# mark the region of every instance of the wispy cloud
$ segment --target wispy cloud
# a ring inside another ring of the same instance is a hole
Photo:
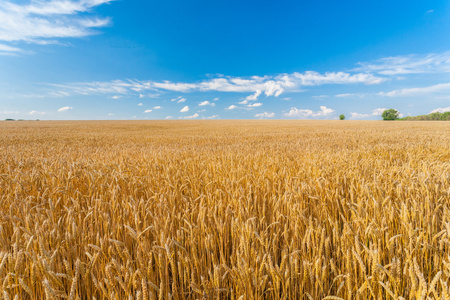
[[[213,115],[205,118],[208,119],[217,119],[221,117],[218,115]]]
[[[360,66],[353,71],[362,72],[371,72],[383,75],[417,74],[422,73],[446,73],[450,72],[450,51],[440,53],[432,53],[421,55],[414,54],[412,55],[395,56],[383,58],[371,63],[364,62],[359,64]]]
[[[0,111],[0,114],[8,114],[6,115],[14,114],[18,114],[21,112],[17,111]]]
[[[72,108],[74,107],[66,106],[64,107],[62,107],[57,110],[59,112],[64,112],[70,110],[74,109]]]
[[[149,113],[153,111],[150,109],[146,110],[145,109],[144,113]]]
[[[187,99],[180,96],[178,97],[170,100],[173,102],[176,101],[178,103],[184,103],[186,100]]]
[[[181,112],[188,112],[189,110],[189,106],[187,106],[183,107],[180,111]]]
[[[233,110],[238,108],[239,107],[235,105],[231,105],[227,108],[225,109],[228,110]]]
[[[275,114],[274,112],[268,113],[270,112],[262,112],[264,113],[255,114],[255,117],[260,118],[272,118],[276,115]]]
[[[118,94],[128,94],[134,92],[140,92],[140,91],[152,89],[150,86],[142,82],[129,80],[125,81],[119,80],[115,80],[110,82],[98,82],[76,83],[64,85],[51,85],[55,88],[60,90],[65,91],[70,95],[79,94],[83,95],[102,94],[109,94],[113,93]]]
[[[79,38],[97,33],[92,29],[106,26],[110,24],[110,19],[88,15],[94,7],[113,1],[111,0],[42,0],[40,1],[27,1],[24,3],[17,4],[10,1],[4,1],[0,2],[0,41],[7,42],[21,42],[43,44],[58,43],[58,39],[65,38]],[[18,52],[20,51],[12,48],[5,51],[13,51]]]
[[[327,72],[322,74],[314,71],[309,71],[302,73],[280,74],[275,76],[229,77],[210,78],[199,82],[191,83],[163,81],[165,82],[134,80],[116,80],[108,82],[85,82],[62,85],[53,85],[55,89],[62,91],[68,94],[77,94],[88,95],[99,93],[131,94],[149,90],[157,91],[162,90],[178,92],[193,92],[197,91],[204,92],[212,91],[223,92],[234,92],[245,93],[249,92],[254,93],[247,97],[245,101],[254,101],[263,93],[267,96],[273,96],[277,97],[286,91],[299,92],[303,86],[316,86],[328,84],[378,84],[386,80],[385,78],[366,73]],[[170,101],[185,102],[185,98],[179,97]]]
[[[0,44],[0,55],[16,55],[22,52],[23,52],[23,50],[19,48],[6,45],[2,44]]]
[[[46,112],[42,112],[33,110],[28,113],[31,115],[43,115],[47,114]]]
[[[335,97],[340,98],[362,98],[366,96],[368,94],[356,93],[342,93],[344,94],[339,94],[335,95]]]
[[[153,109],[162,109],[162,107],[160,106],[157,106],[153,107]]]
[[[295,107],[291,108],[289,112],[284,114],[284,116],[291,117],[321,117],[331,115],[334,111],[334,110],[325,106],[320,106],[320,111],[316,111],[316,112],[309,109],[299,109]]]
[[[450,83],[442,83],[440,84],[433,85],[431,86],[423,87],[407,88],[395,90],[388,92],[381,92],[377,94],[381,96],[394,97],[399,97],[416,96],[420,96],[445,92],[446,93],[450,92]]]

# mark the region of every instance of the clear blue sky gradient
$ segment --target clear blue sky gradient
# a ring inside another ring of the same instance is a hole
[[[406,1],[319,1],[231,1],[63,0],[7,0],[0,3],[0,118],[47,119],[139,119],[191,118],[250,119],[256,118],[291,119],[335,119],[342,113],[349,119],[378,120],[383,108],[397,108],[404,116],[450,110],[450,1]]]

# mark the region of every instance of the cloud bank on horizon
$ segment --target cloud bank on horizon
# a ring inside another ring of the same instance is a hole
[[[445,50],[429,52],[416,53],[402,49],[402,55],[383,56],[368,52],[374,59],[360,62],[354,61],[344,68],[336,68],[331,62],[328,68],[320,67],[315,70],[308,70],[307,63],[300,63],[300,68],[287,72],[277,72],[276,66],[269,73],[256,72],[252,75],[236,75],[208,74],[199,79],[199,75],[190,75],[190,70],[182,69],[185,76],[176,76],[187,80],[174,79],[152,71],[152,64],[141,67],[139,61],[145,61],[149,56],[133,56],[133,47],[117,50],[108,46],[111,40],[125,39],[127,45],[133,40],[148,52],[154,47],[143,32],[123,24],[124,8],[132,5],[111,0],[33,0],[15,1],[9,0],[0,3],[0,60],[15,73],[27,73],[27,84],[8,76],[8,69],[3,69],[0,80],[4,87],[0,89],[0,118],[34,116],[39,115],[46,118],[98,119],[119,118],[189,119],[246,118],[299,118],[336,119],[340,113],[348,114],[350,119],[378,119],[385,108],[398,108],[403,114],[441,112],[450,111],[450,50]],[[53,58],[68,62],[67,73],[56,72],[51,75]],[[169,60],[181,54],[182,49],[167,51],[170,55],[160,54],[160,61]],[[127,63],[135,58],[138,62],[135,69],[128,68]],[[423,15],[432,16],[437,14],[436,9],[426,9]],[[133,10],[137,19],[145,17],[145,13]],[[173,68],[162,66],[165,73],[175,72]],[[77,48],[90,56],[73,54]],[[40,73],[46,73],[46,80],[42,80],[39,75],[31,76]],[[105,52],[93,55],[99,47]],[[83,63],[85,68],[77,69],[77,63]],[[236,68],[236,74],[249,73]],[[198,28],[188,22],[186,28]],[[386,37],[373,35],[383,42]],[[218,57],[227,53],[216,50]],[[85,44],[77,44],[77,40],[83,40]],[[318,53],[316,58],[319,62],[322,58]],[[115,19],[119,20],[118,25],[114,24]],[[85,75],[92,80],[84,80]],[[21,65],[20,61],[28,62]]]

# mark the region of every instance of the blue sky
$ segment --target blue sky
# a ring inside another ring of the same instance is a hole
[[[0,5],[0,118],[45,119],[244,119],[262,118],[283,119],[335,119],[342,113],[349,119],[378,120],[384,108],[396,108],[404,115],[428,114],[433,111],[450,111],[450,1],[383,1],[320,1],[242,1],[115,0],[1,0]]]

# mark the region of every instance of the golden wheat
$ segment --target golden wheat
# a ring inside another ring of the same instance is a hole
[[[373,299],[449,299],[450,256],[450,123],[437,122],[237,121],[53,122],[0,122],[0,295],[6,299]]]

